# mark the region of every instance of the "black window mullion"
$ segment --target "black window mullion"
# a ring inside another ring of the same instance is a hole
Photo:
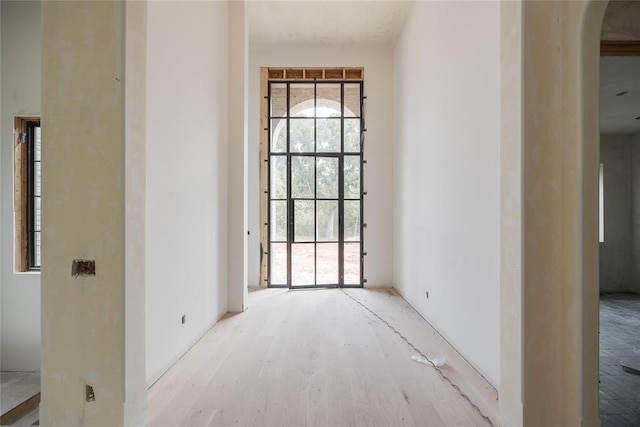
[[[314,204],[314,215],[313,213],[314,222],[314,285],[317,285],[317,275],[318,271],[317,260],[317,192],[318,188],[317,175],[317,158],[318,160],[317,151],[317,81],[314,81],[314,111],[313,115],[314,119],[314,157]]]
[[[28,125],[28,166],[29,170],[28,175],[28,232],[28,237],[29,241],[28,246],[28,252],[29,268],[32,268],[34,260],[33,249],[35,242],[33,235],[34,214],[35,208],[33,199],[34,191],[33,183],[35,176],[35,169],[34,165],[35,155],[35,145],[33,140],[34,138],[32,124],[31,121]]]
[[[272,128],[271,122],[272,110],[271,100],[272,88],[270,82],[267,86],[267,107],[268,111],[267,116],[268,116],[267,125],[267,142],[268,146],[267,150],[268,154],[266,159],[267,165],[267,221],[265,225],[267,228],[267,248],[263,248],[263,252],[266,251],[267,255],[267,286],[271,285],[272,262],[274,258],[272,256],[272,248],[273,246],[271,228],[272,221],[271,214],[272,203],[271,196],[271,162],[272,152],[271,148]]]
[[[364,132],[365,128],[364,109],[364,103],[363,82],[360,82],[360,119],[361,123],[360,130],[360,285],[363,286],[364,282],[364,183]]]
[[[28,161],[27,184],[27,256],[28,265],[27,266],[29,270],[37,270],[41,267],[37,261],[37,243],[36,234],[40,232],[36,228],[36,219],[37,215],[36,202],[36,198],[40,198],[36,193],[36,163],[41,163],[36,158],[36,152],[35,129],[40,127],[40,122],[27,122],[27,157]]]
[[[344,121],[345,116],[344,111],[344,83],[341,83],[341,94],[340,135],[340,151],[338,169],[338,208],[339,218],[338,237],[339,243],[338,247],[339,269],[339,287],[344,287],[344,246],[345,242],[344,233],[344,134],[345,130]]]
[[[286,83],[286,119],[287,127],[286,144],[287,166],[286,176],[287,182],[287,224],[287,286],[291,288],[292,282],[292,244],[294,237],[294,203],[292,199],[291,161],[292,159],[290,147],[290,95],[290,83]]]
[[[33,268],[35,260],[35,238],[34,234],[35,214],[34,192],[35,170],[35,166],[34,162],[35,158],[35,148],[33,127],[33,123],[29,122],[28,125],[28,203],[28,253],[29,269]]]

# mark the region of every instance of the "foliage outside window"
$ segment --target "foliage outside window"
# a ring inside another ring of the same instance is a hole
[[[338,159],[321,158],[317,160],[310,157],[293,162],[291,172],[292,192],[300,197],[314,199],[314,182],[317,182],[317,194],[319,198],[337,198],[338,190]],[[338,203],[325,202],[317,204],[314,209],[314,203],[299,203],[296,212],[297,224],[296,233],[306,241],[314,241],[314,220],[316,214],[319,219],[315,232],[319,240],[334,240],[331,236],[337,236],[338,220]],[[339,152],[341,129],[339,120],[318,120],[318,125],[314,127],[314,120],[299,120],[295,126],[291,125],[291,152],[314,151],[313,147],[304,147],[303,141],[314,141],[314,132],[317,132],[318,152]],[[360,160],[359,156],[360,130],[360,119],[351,120],[345,119],[345,152],[354,152],[355,156],[345,156],[344,171],[345,199],[360,199]],[[358,241],[360,237],[360,202],[346,202],[344,206],[345,226],[345,241]],[[286,195],[286,167],[285,158],[281,158],[280,163],[274,162],[271,177],[271,187],[275,195]],[[286,209],[273,209],[272,218],[275,236],[286,236],[287,230]],[[286,151],[286,136],[284,130],[284,119],[274,133],[278,137],[274,143],[280,151]],[[301,117],[313,117],[313,107],[296,114]],[[340,111],[326,108],[327,117],[340,117]]]

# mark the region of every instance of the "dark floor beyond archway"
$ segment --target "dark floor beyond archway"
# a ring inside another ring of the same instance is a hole
[[[627,372],[623,369],[622,364],[634,366],[640,370],[640,295],[630,294],[603,294],[600,298],[600,408],[602,427],[631,426],[640,426],[640,376]]]

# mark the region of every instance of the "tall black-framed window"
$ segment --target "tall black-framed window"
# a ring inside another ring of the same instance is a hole
[[[363,287],[363,282],[363,136],[364,126],[362,81],[344,80],[301,81],[300,80],[268,80],[267,94],[268,172],[268,287]]]
[[[42,162],[41,155],[41,132],[40,121],[27,121],[27,132],[26,139],[28,156],[27,199],[27,268],[30,270],[39,270],[41,265],[41,167]]]

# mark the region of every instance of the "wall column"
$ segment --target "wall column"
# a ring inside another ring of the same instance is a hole
[[[132,71],[132,81],[125,83],[125,52],[141,54],[145,43],[138,38],[146,31],[134,25],[144,25],[144,5],[121,2],[52,2],[42,2],[42,124],[44,164],[43,168],[42,319],[42,401],[40,409],[40,424],[50,426],[85,425],[132,425],[144,420],[145,391],[144,370],[144,322],[136,322],[137,317],[144,319],[144,209],[144,185],[140,186],[140,176],[144,177],[144,164],[138,164],[140,152],[144,152],[144,106],[138,99],[144,87],[144,72],[135,64],[127,64],[127,71]],[[73,259],[95,260],[95,276],[72,277],[71,268]],[[95,401],[86,401],[85,385],[92,385]],[[138,37],[133,48],[129,43],[127,28]],[[125,10],[131,13],[131,20],[125,25]],[[142,171],[131,171],[141,165]],[[131,98],[125,105],[125,95]]]
[[[502,425],[523,425],[523,378],[521,374],[523,369],[522,334],[523,327],[522,312],[522,260],[523,256],[522,243],[522,223],[523,219],[522,202],[522,82],[523,78],[522,43],[522,3],[518,1],[501,2],[501,194],[500,206],[501,212],[500,230],[501,236],[500,262],[501,266],[500,309],[501,314],[499,411]]]
[[[247,247],[248,243],[247,232],[259,233],[259,230],[248,230],[248,125],[248,26],[244,0],[229,1],[229,152],[228,169],[229,173],[228,214],[229,221],[228,236],[228,310],[232,312],[240,312],[246,309],[248,278]]]
[[[145,301],[146,274],[146,135],[146,77],[147,1],[125,1],[125,66],[124,92],[125,172],[124,195],[125,199],[124,250],[125,257],[124,322],[125,327],[124,336],[124,377],[125,392],[124,425],[133,427],[146,424],[145,416],[147,403]]]
[[[598,80],[599,37],[606,1],[580,2],[548,1],[544,2],[523,2],[519,5],[503,5],[503,9],[516,19],[516,36],[520,35],[521,42],[504,39],[503,82],[502,244],[501,379],[500,396],[502,421],[534,425],[599,425],[598,414],[598,173],[599,169]],[[503,37],[510,37],[508,23],[503,18]],[[517,75],[518,61],[521,65],[520,84]],[[505,165],[505,159],[515,161],[515,165]],[[521,118],[521,126],[511,126]],[[520,182],[520,191],[512,185]],[[522,276],[517,274],[519,262]],[[521,6],[521,18],[516,11]]]

